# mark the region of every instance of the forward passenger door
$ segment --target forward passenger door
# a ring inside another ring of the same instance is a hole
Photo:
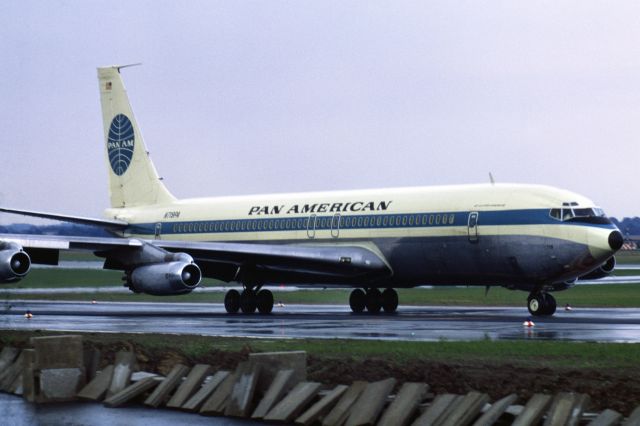
[[[470,212],[468,218],[468,234],[469,242],[474,243],[478,243],[478,228],[479,212]]]

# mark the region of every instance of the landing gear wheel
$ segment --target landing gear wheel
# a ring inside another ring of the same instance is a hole
[[[248,314],[254,313],[256,309],[257,305],[256,296],[254,291],[248,289],[243,291],[240,295],[240,308],[243,313]]]
[[[379,313],[382,306],[381,299],[382,299],[381,292],[376,288],[371,288],[366,293],[366,306],[367,310],[371,313]]]
[[[225,296],[224,301],[225,309],[227,313],[234,314],[238,312],[240,308],[240,294],[237,290],[233,289],[227,292]]]
[[[527,302],[527,306],[530,314],[536,316],[544,315],[544,305],[545,307],[544,299],[542,293],[538,293],[536,294],[532,294],[528,297]]]
[[[398,304],[398,295],[395,290],[391,288],[386,288],[382,293],[382,307],[385,313],[393,313],[396,311]]]
[[[366,296],[363,290],[359,289],[354,289],[350,295],[349,302],[351,309],[354,313],[361,313],[364,311],[366,304]]]
[[[274,299],[272,292],[269,290],[260,290],[257,294],[256,299],[257,307],[258,311],[262,314],[269,314],[273,311]]]
[[[556,301],[554,297],[550,294],[546,293],[544,293],[545,304],[545,308],[544,315],[549,315],[549,316],[553,315],[556,311]]]
[[[528,300],[528,309],[531,315],[538,316],[550,316],[554,314],[556,310],[556,303],[555,298],[551,295],[547,293],[539,292],[541,293],[533,293],[529,295]]]

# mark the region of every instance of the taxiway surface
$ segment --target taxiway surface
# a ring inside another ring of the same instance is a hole
[[[551,318],[533,318],[535,327],[522,326],[528,315],[526,308],[512,307],[456,307],[434,306],[423,307],[401,306],[395,315],[352,314],[348,307],[340,305],[289,305],[285,307],[275,307],[272,315],[227,315],[222,304],[188,303],[156,303],[102,302],[95,304],[83,302],[18,301],[13,300],[0,305],[0,329],[35,330],[55,330],[81,332],[165,333],[266,338],[340,338],[421,341],[490,339],[494,340],[529,339],[614,342],[640,342],[640,309],[586,308],[569,311],[560,310]],[[28,309],[34,316],[28,320],[23,316]]]

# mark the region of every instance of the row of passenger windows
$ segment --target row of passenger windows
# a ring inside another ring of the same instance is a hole
[[[243,220],[175,223],[172,229],[174,233],[233,232],[244,232],[261,231],[322,229],[348,229],[394,227],[413,227],[435,225],[453,225],[455,221],[455,214],[393,215],[342,216],[280,219],[261,219]]]

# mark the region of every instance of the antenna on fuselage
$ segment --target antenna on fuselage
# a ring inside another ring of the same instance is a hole
[[[489,176],[490,182],[492,185],[495,185],[495,181],[493,176],[491,172],[489,172]]]

